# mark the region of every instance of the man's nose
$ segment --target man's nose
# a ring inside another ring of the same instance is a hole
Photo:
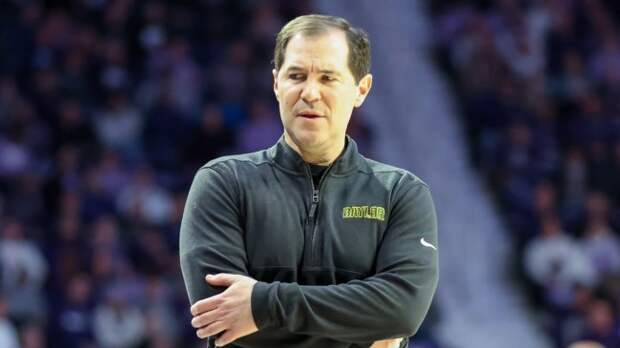
[[[302,91],[301,97],[306,103],[311,104],[321,99],[321,95],[320,88],[316,82],[309,80],[307,80],[304,87]]]

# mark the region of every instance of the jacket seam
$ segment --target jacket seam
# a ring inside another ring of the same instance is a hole
[[[255,166],[272,165],[282,170],[282,171],[300,176],[304,176],[306,173],[293,170],[284,167],[274,160],[270,158],[259,162],[249,159],[229,158],[222,161],[218,161],[214,163],[207,163],[200,168],[214,168],[224,164],[229,161],[245,163],[249,163]],[[407,175],[408,172],[398,168],[390,169],[381,169],[377,170],[361,168],[357,165],[356,168],[350,169],[341,173],[330,173],[329,176],[342,177],[351,175],[354,173],[359,172],[370,175],[380,173],[400,173],[403,177]],[[367,164],[370,162],[365,158],[361,159]]]

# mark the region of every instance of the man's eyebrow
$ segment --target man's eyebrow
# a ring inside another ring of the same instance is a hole
[[[319,70],[320,73],[331,75],[339,75],[341,74],[337,71],[326,69],[322,69],[324,70]]]
[[[291,66],[286,69],[286,72],[299,71],[304,71],[306,70],[301,67],[297,66]]]
[[[299,66],[290,66],[284,71],[289,72],[293,72],[302,71],[302,72],[306,71],[306,69]],[[333,70],[327,69],[322,69],[318,71],[320,72],[319,73],[325,74],[336,75],[342,75],[338,72]]]

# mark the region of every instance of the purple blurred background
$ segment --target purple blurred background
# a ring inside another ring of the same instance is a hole
[[[297,15],[321,11],[320,1],[232,1],[208,0],[184,3],[128,0],[24,1],[0,1],[0,347],[203,347],[191,328],[188,304],[178,265],[178,230],[186,194],[195,171],[209,160],[222,155],[256,150],[272,145],[283,132],[272,90],[271,63],[275,35],[284,23]],[[535,332],[543,333],[540,347],[561,347],[585,337],[612,347],[620,347],[620,51],[620,5],[613,1],[584,0],[433,1],[421,11],[430,43],[423,47],[448,88],[431,93],[453,95],[456,119],[465,136],[463,161],[468,161],[485,188],[481,196],[489,197],[506,229],[510,247],[506,276],[524,301],[518,302]],[[471,347],[475,338],[449,339],[463,334],[448,324],[451,302],[439,297],[414,343],[416,347]],[[395,25],[387,5],[371,5],[359,2],[391,35],[382,37],[373,26],[347,18],[368,30],[373,44],[374,73],[385,67],[383,42],[400,47],[413,30]],[[383,160],[380,120],[400,124],[372,106],[355,113],[349,130],[367,156]],[[451,283],[449,241],[445,236],[445,272],[439,288]],[[376,94],[396,87],[396,82],[376,73]],[[421,175],[427,181],[452,180],[454,172]],[[440,235],[444,216],[451,216],[439,193]],[[483,334],[495,331],[471,319]],[[392,57],[408,60],[405,52],[389,51]],[[485,282],[477,282],[471,292],[488,287]],[[443,140],[429,132],[429,143]],[[416,21],[401,11],[402,21]],[[406,148],[404,156],[418,150]],[[425,162],[416,165],[424,172]]]

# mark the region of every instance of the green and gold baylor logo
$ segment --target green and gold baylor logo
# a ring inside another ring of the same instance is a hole
[[[375,220],[384,221],[385,217],[385,208],[378,206],[352,206],[348,207],[343,207],[343,219],[371,219]]]

